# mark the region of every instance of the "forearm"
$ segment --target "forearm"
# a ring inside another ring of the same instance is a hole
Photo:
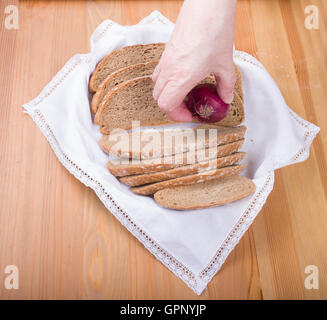
[[[220,28],[222,24],[231,22],[229,20],[234,20],[237,0],[207,0],[203,1],[199,0],[185,0],[180,13],[177,23],[181,20],[186,20],[188,15],[192,15],[193,21],[190,21],[190,23],[199,21],[203,22],[203,27],[211,33],[216,29]]]
[[[180,12],[171,40],[172,40],[174,46],[179,46],[192,38],[193,45],[199,45],[202,43],[210,41],[217,43],[222,41],[222,37],[224,38],[225,50],[231,51],[234,38],[235,13],[237,0],[207,0],[203,1],[199,0],[185,0]],[[224,30],[223,34],[220,30]]]
[[[233,51],[234,27],[236,0],[185,0],[178,18],[172,35],[160,60],[153,74],[153,80],[155,84],[153,95],[158,102],[160,108],[167,112],[174,120],[179,121],[184,118],[187,122],[190,118],[190,114],[188,114],[185,106],[184,99],[188,92],[208,75],[213,73],[216,78],[218,94],[224,102],[231,103],[233,98],[233,89],[236,79],[233,61]]]
[[[183,6],[182,8],[190,7],[193,9],[197,9],[198,12],[203,11],[201,10],[206,11],[210,13],[216,13],[220,11],[231,11],[235,10],[237,0],[203,0],[205,1],[197,0],[184,0]]]

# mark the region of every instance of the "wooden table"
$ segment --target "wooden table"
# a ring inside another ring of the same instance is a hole
[[[120,299],[163,298],[220,299],[309,299],[327,298],[327,112],[327,36],[327,3],[323,0],[239,0],[237,12],[236,47],[255,56],[263,63],[279,85],[288,104],[302,117],[320,126],[321,131],[313,143],[310,158],[303,163],[284,168],[276,172],[275,187],[262,211],[203,294],[199,298],[180,280],[150,254],[105,208],[91,189],[87,188],[66,171],[31,118],[23,113],[20,106],[36,96],[45,85],[73,54],[89,52],[89,37],[99,23],[108,18],[123,24],[133,24],[157,8],[172,21],[176,20],[182,1],[20,1],[14,1],[0,1],[0,64],[1,68],[0,97],[1,101],[0,134],[1,157],[0,168],[0,298],[39,299]],[[16,3],[19,7],[19,30],[4,29],[4,7]],[[310,4],[318,6],[320,21],[318,30],[307,30],[304,25],[304,7]],[[16,265],[19,269],[19,290],[9,290],[4,287],[6,265]],[[304,289],[305,269],[310,264],[319,268],[319,289]]]

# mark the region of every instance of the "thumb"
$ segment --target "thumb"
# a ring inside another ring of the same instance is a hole
[[[232,103],[234,96],[233,92],[234,90],[234,86],[236,82],[236,74],[234,68],[233,69],[229,71],[225,70],[224,71],[217,74],[215,74],[217,86],[217,91],[219,96],[224,102],[228,104]]]

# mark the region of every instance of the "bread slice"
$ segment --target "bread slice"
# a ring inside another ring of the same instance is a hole
[[[132,125],[132,121],[140,121],[140,126],[150,126],[174,123],[158,106],[153,97],[153,90],[154,84],[150,75],[133,79],[120,84],[113,89],[105,96],[100,104],[94,119],[95,124],[104,125],[104,129],[109,134],[114,128],[119,128],[127,130],[131,129]]]
[[[182,186],[171,188],[163,189],[155,193],[154,196],[155,201],[160,205],[164,207],[176,210],[190,210],[211,207],[224,204],[241,199],[253,193],[256,187],[254,183],[249,179],[245,177],[237,175],[228,177],[218,180],[214,180],[197,184]]]
[[[92,113],[96,113],[99,105],[104,97],[111,89],[120,84],[126,81],[139,77],[148,75],[152,75],[153,72],[158,62],[157,60],[151,62],[135,64],[118,70],[108,75],[98,88],[92,99],[91,107]]]
[[[144,174],[140,175],[136,175],[128,176],[120,178],[120,182],[121,182],[129,186],[138,186],[151,183],[173,179],[193,174],[200,173],[206,171],[228,166],[235,164],[243,159],[246,153],[242,152],[238,152],[231,155],[197,163],[176,168],[161,172]]]
[[[182,185],[188,185],[213,180],[220,179],[223,177],[234,175],[240,173],[244,169],[246,165],[233,165],[217,169],[209,170],[203,172],[172,179],[145,185],[144,186],[134,187],[130,188],[130,190],[137,194],[142,195],[148,195],[153,194],[158,191],[162,189],[169,188]]]
[[[158,172],[180,167],[202,161],[209,160],[229,155],[237,151],[242,146],[244,139],[243,139],[227,144],[210,148],[204,149],[200,151],[193,151],[182,153],[176,155],[165,157],[146,160],[129,160],[129,163],[122,163],[127,160],[123,158],[116,159],[108,162],[107,167],[111,174],[120,177],[131,175],[142,175],[142,174]]]
[[[230,127],[221,127],[210,125],[202,125],[192,129],[177,130],[153,131],[155,130],[130,133],[129,134],[124,131],[120,134],[118,133],[102,136],[99,143],[103,151],[111,155],[137,159],[142,159],[159,158],[163,156],[168,156],[180,153],[213,147],[237,141],[243,138],[246,130],[246,126]]]
[[[101,60],[97,66],[90,79],[89,86],[90,92],[96,92],[100,85],[108,75],[122,68],[128,67],[128,66],[140,63],[144,63],[156,60],[159,60],[165,47],[165,43],[151,43],[153,44],[141,45],[136,45],[128,46],[118,50],[114,51]]]

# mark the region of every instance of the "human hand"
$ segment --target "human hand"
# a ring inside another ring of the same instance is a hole
[[[152,78],[155,83],[153,95],[160,108],[168,114],[170,118],[176,121],[192,121],[192,115],[186,107],[184,99],[191,89],[212,72],[215,75],[217,84],[217,91],[222,100],[226,103],[231,103],[233,100],[233,90],[236,80],[236,76],[233,61],[233,51],[234,27],[236,0],[206,0],[205,2],[196,0],[185,0],[171,38],[153,74]]]

